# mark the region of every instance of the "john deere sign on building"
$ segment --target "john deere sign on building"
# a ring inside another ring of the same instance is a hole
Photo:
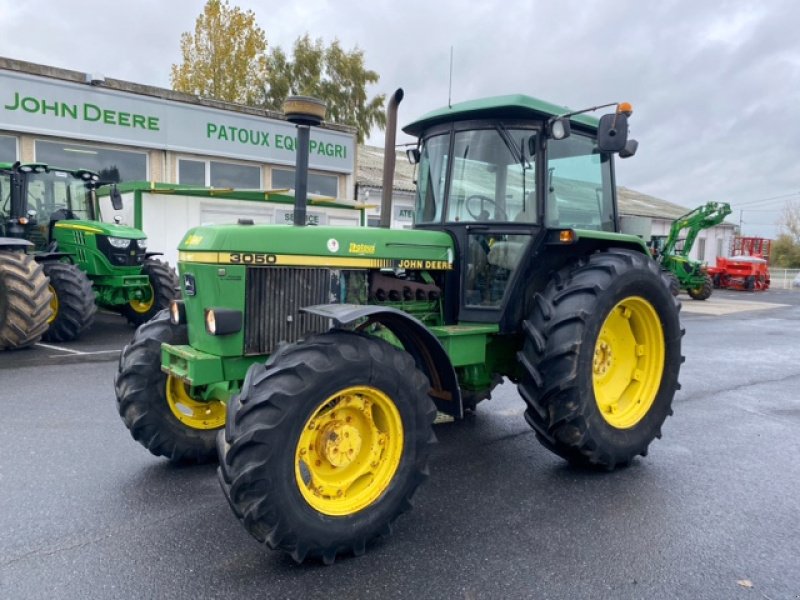
[[[0,58],[0,160],[19,159],[25,161],[52,162],[55,157],[61,166],[77,165],[98,170],[117,168],[121,179],[155,179],[163,182],[226,187],[288,187],[292,185],[296,140],[295,127],[275,114],[262,110],[199,99],[189,95],[115,80],[93,79],[91,75]],[[330,195],[343,195],[351,187],[354,168],[354,131],[348,128],[325,127],[313,129],[310,145],[309,166],[312,170],[310,191]],[[230,185],[239,179],[244,185]]]

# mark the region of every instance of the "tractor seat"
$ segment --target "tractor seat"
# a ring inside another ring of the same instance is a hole
[[[492,246],[487,258],[489,264],[511,271],[513,271],[519,263],[526,246],[530,238],[530,235],[519,234],[521,235],[508,235],[506,240],[495,242]],[[528,204],[529,210],[522,210],[514,217],[514,222],[519,223],[535,223],[537,218],[535,207],[535,197],[533,194]]]

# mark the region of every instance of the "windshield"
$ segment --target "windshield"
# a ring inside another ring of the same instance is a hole
[[[417,193],[416,223],[451,222],[473,222],[504,221],[536,223],[535,158],[528,153],[528,147],[536,147],[535,142],[528,143],[537,132],[529,129],[507,129],[499,127],[459,131],[452,135],[452,161],[450,157],[451,133],[431,137],[426,140],[421,153]],[[451,169],[451,182],[445,199],[447,168]]]
[[[57,211],[62,211],[57,217],[64,219],[92,219],[91,200],[90,190],[85,181],[65,171],[52,170],[44,173],[28,173],[27,178],[27,210],[35,210],[39,220],[49,221]]]

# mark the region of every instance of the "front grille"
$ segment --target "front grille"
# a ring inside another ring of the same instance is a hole
[[[312,333],[326,331],[328,319],[298,311],[302,307],[330,302],[331,296],[331,269],[315,268],[249,267],[246,272],[245,335],[245,354],[270,354],[280,342],[294,342]]]
[[[105,255],[113,266],[141,266],[146,260],[145,250],[139,248],[135,240],[130,240],[128,246],[124,248],[117,248],[112,246],[105,235],[101,235],[96,236],[98,249]]]

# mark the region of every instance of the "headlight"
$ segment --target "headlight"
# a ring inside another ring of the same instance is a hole
[[[180,300],[171,300],[169,307],[170,319],[173,325],[180,325],[186,323],[186,319],[185,304]]]
[[[241,311],[223,308],[213,308],[209,309],[205,309],[205,320],[207,332],[212,335],[226,335],[235,333],[241,330],[243,321],[243,315]]]
[[[213,309],[209,310],[206,310],[205,318],[206,326],[207,331],[212,335],[216,335],[216,317],[215,313]]]
[[[112,237],[109,236],[107,239],[111,245],[115,248],[120,249],[126,249],[129,247],[131,240],[126,238],[122,238]]]
[[[136,240],[137,247],[141,250],[146,250],[147,244],[147,240],[146,238],[144,239],[140,239]]]

